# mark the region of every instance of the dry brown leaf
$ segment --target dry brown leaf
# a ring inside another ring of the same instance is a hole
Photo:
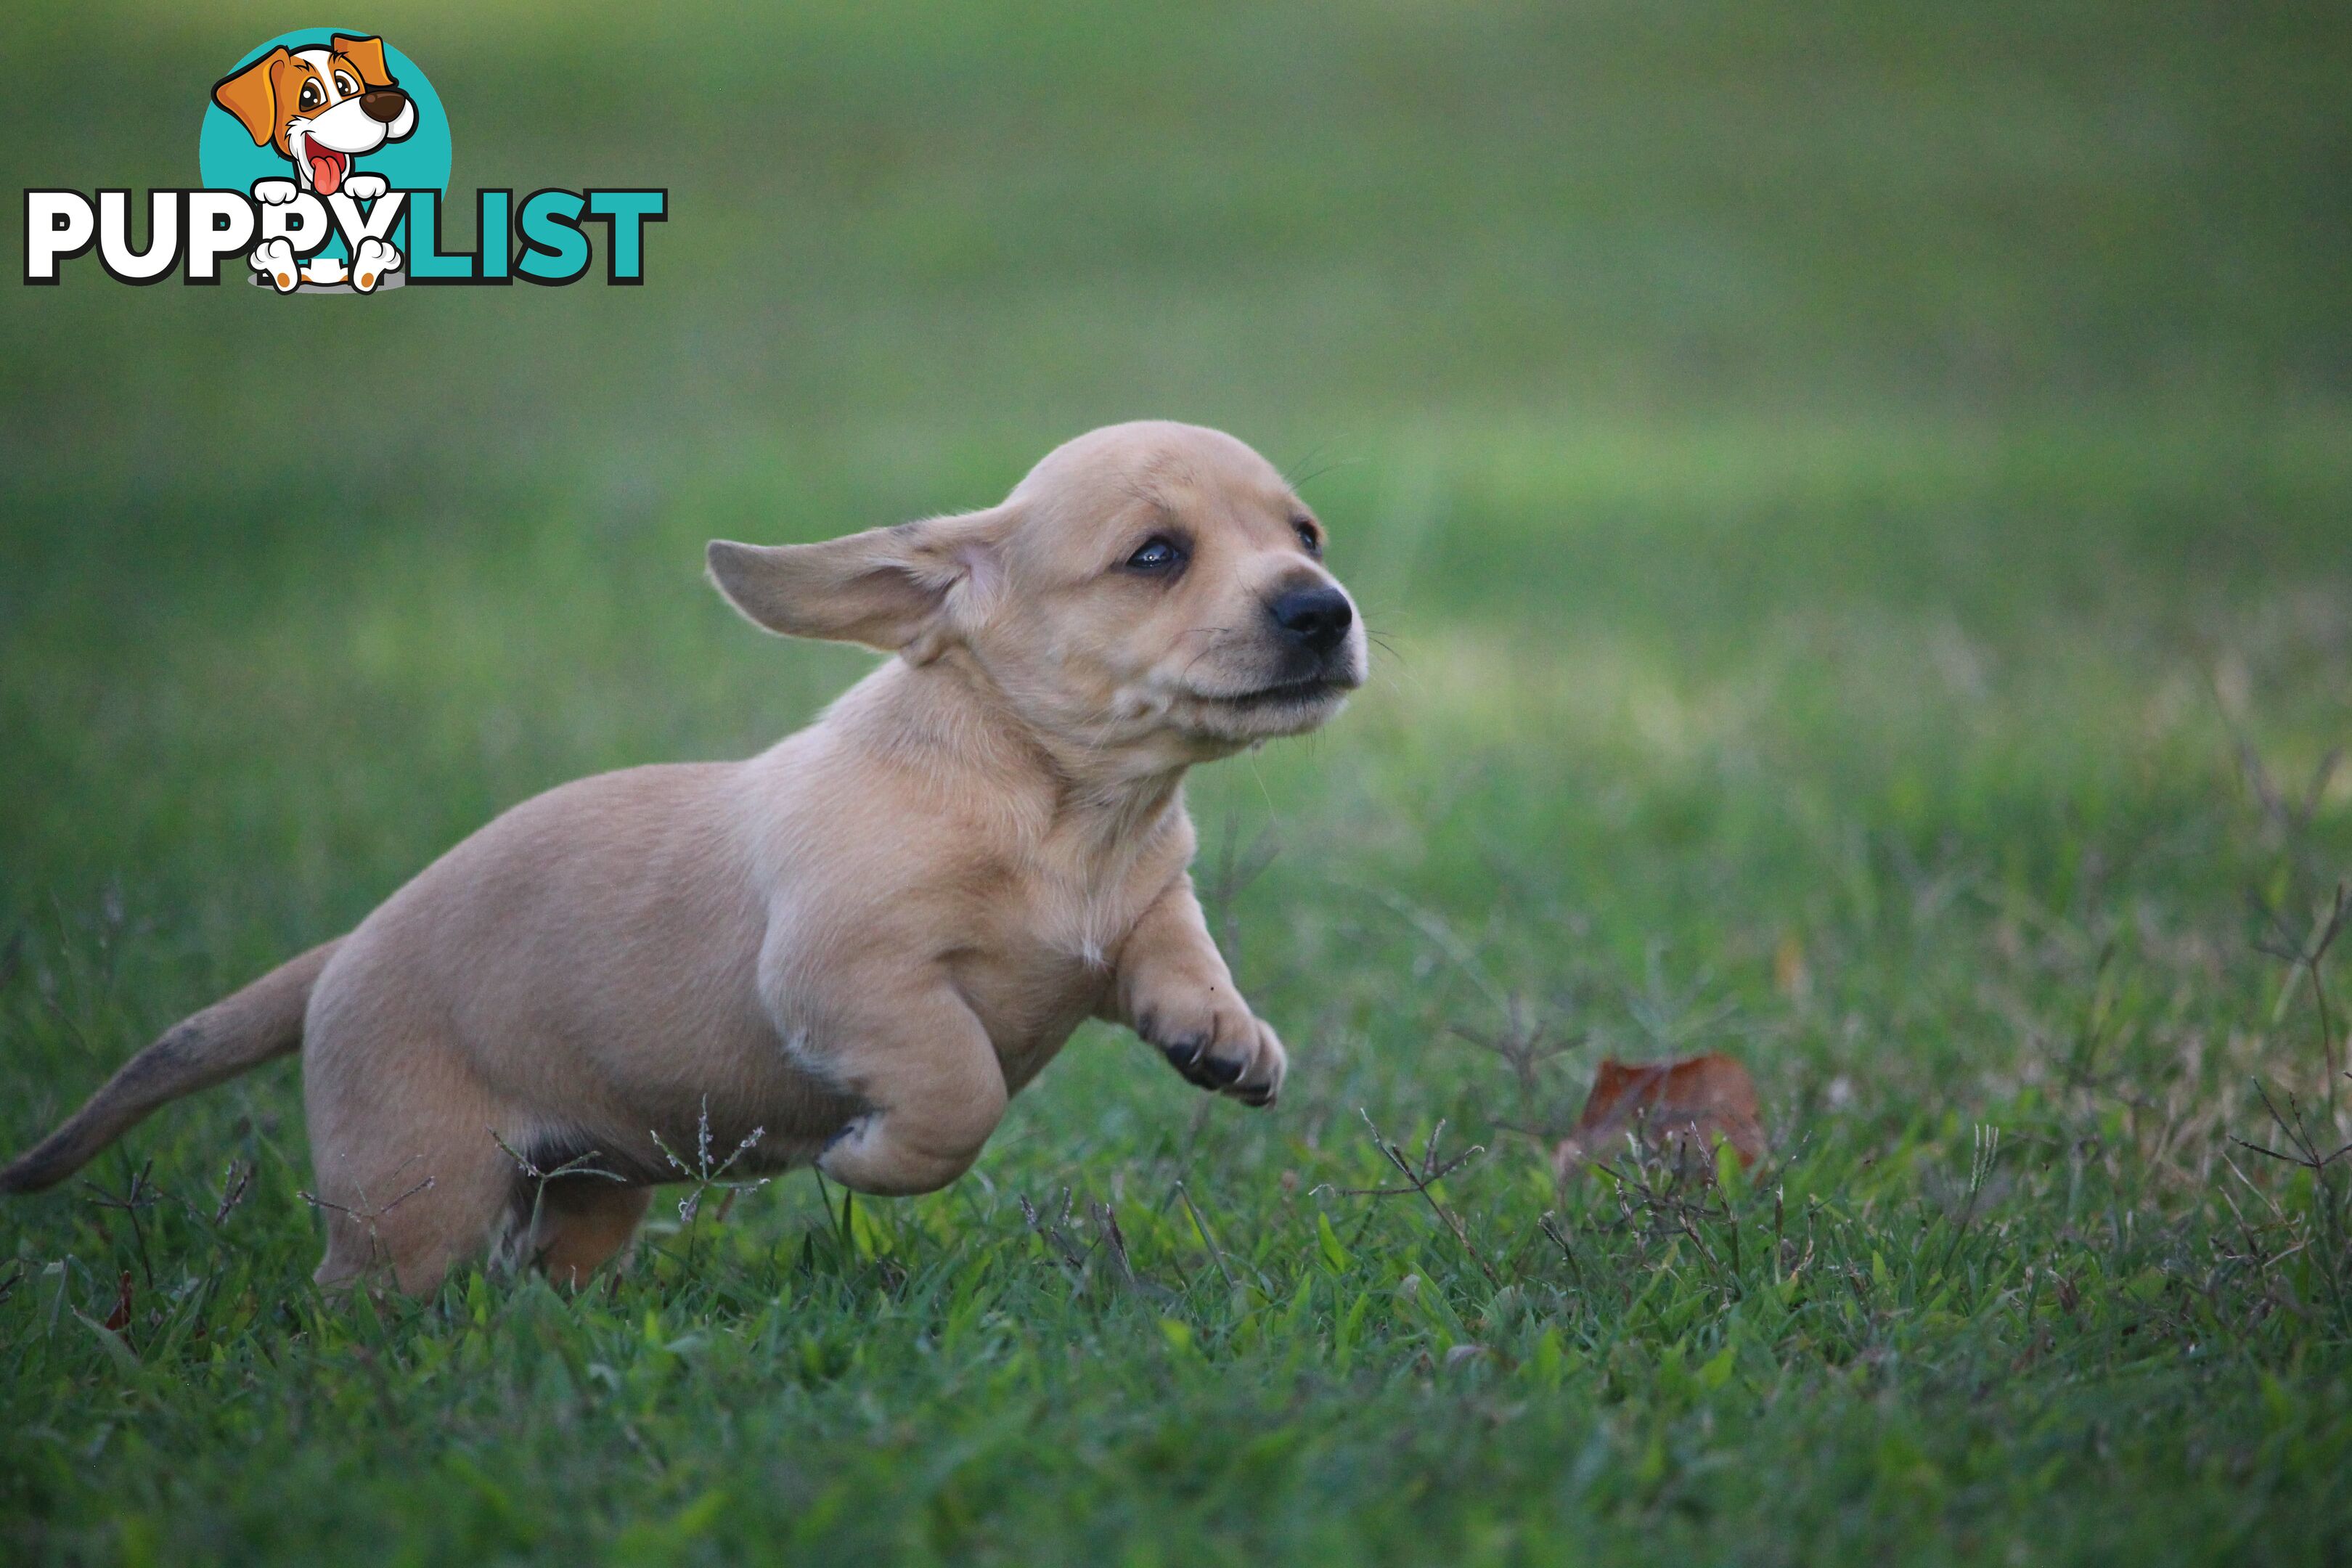
[[[120,1334],[126,1334],[132,1317],[133,1287],[132,1274],[127,1269],[121,1272],[118,1303],[102,1326]]]
[[[1762,1157],[1766,1144],[1753,1079],[1738,1062],[1723,1053],[1710,1053],[1674,1062],[1630,1065],[1607,1058],[1599,1064],[1591,1090],[1575,1130],[1553,1152],[1554,1167],[1563,1180],[1589,1161],[1622,1149],[1628,1132],[1638,1132],[1652,1147],[1669,1152],[1688,1145],[1711,1155],[1717,1140],[1729,1143],[1745,1169]]]

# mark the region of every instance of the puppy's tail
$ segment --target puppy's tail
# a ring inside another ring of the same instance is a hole
[[[0,1171],[0,1194],[39,1192],[66,1179],[150,1112],[173,1100],[205,1089],[300,1047],[308,1000],[319,976],[342,938],[309,951],[171,1029],[125,1064],[81,1109],[39,1144]]]

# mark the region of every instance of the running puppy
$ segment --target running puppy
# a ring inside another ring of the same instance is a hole
[[[446,854],[345,937],[315,949],[165,1033],[50,1138],[0,1173],[0,1191],[54,1185],[155,1107],[299,1047],[327,1247],[317,1279],[341,1285],[383,1266],[407,1292],[431,1290],[452,1263],[503,1242],[574,1282],[625,1247],[669,1167],[657,1142],[690,1148],[704,1107],[722,1149],[764,1128],[748,1159],[772,1170],[807,1163],[861,1193],[915,1194],[943,1187],[969,1168],[1007,1107],[1089,1016],[1129,1026],[1195,1084],[1262,1107],[1282,1088],[1284,1047],[1243,1000],[1206,928],[1186,869],[1196,844],[1181,790],[1189,766],[1324,723],[1366,676],[1365,637],[1349,597],[1323,564],[1324,530],[1269,463],[1229,435],[1173,423],[1102,428],[1054,450],[997,507],[800,546],[709,545],[709,575],[742,615],[771,632],[863,643],[895,654],[809,727],[748,762],[645,766],[567,784],[515,807]],[[578,1175],[549,1184],[536,1208],[501,1141],[546,1170],[583,1156],[621,1182]]]

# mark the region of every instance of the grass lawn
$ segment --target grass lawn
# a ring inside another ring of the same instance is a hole
[[[1126,1035],[1086,1030],[949,1192],[851,1204],[803,1172],[755,1190],[667,1193],[630,1268],[574,1299],[531,1279],[463,1274],[431,1300],[320,1299],[297,1068],[284,1063],[158,1114],[69,1189],[0,1209],[0,1559],[34,1563],[993,1561],[1012,1563],[2344,1562],[2352,1519],[2352,1159],[2300,1169],[2352,1139],[2352,941],[2309,964],[2351,859],[2352,492],[2346,22],[2163,5],[949,7],[763,10],[391,6],[365,21],[429,69],[454,118],[457,186],[668,185],[643,290],[403,290],[364,302],[106,282],[0,294],[0,1137],[27,1142],[162,1027],[363,913],[459,836],[536,790],[604,767],[748,752],[808,719],[866,659],[756,637],[698,578],[706,538],[806,539],[991,500],[1063,436],[1141,413],[1225,425],[1300,476],[1382,646],[1371,685],[1332,729],[1197,775],[1202,896],[1245,991],[1292,1048],[1291,1085],[1271,1114],[1203,1099]],[[284,17],[123,6],[0,19],[0,132],[26,184],[186,184],[203,90]],[[1617,1162],[1561,1184],[1548,1162],[1597,1063],[1706,1050],[1752,1068],[1774,1147],[1752,1176]],[[64,112],[95,57],[121,113]],[[1448,1174],[1407,1192],[1374,1132]]]

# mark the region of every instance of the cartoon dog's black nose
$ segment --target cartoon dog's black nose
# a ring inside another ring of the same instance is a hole
[[[372,119],[382,123],[389,124],[397,120],[409,102],[407,95],[397,89],[375,89],[363,93],[360,100],[362,110]]]
[[[1328,654],[1339,645],[1352,625],[1353,612],[1346,595],[1328,584],[1291,589],[1274,599],[1269,606],[1272,618],[1288,638],[1318,655]]]

